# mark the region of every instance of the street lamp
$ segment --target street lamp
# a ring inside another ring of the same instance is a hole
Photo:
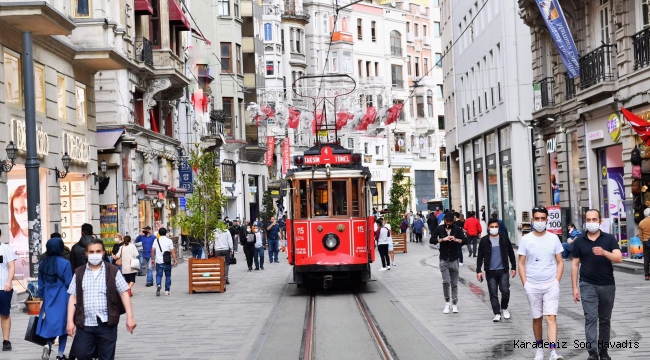
[[[101,162],[100,166],[100,170],[102,174],[102,176],[100,176],[93,172],[92,175],[94,176],[95,184],[99,183],[97,182],[104,182],[102,181],[106,180],[106,175],[108,168],[108,164],[106,160],[105,159]]]
[[[67,176],[71,160],[71,157],[67,154],[69,153],[65,152],[62,158],[62,161],[64,169],[63,171],[59,171],[55,166],[55,173],[56,181],[57,181],[66,177]]]
[[[18,150],[16,145],[15,145],[13,141],[10,141],[6,148],[7,156],[7,160],[2,161],[0,169],[0,173],[5,172],[9,172],[13,168],[15,159],[16,159]]]

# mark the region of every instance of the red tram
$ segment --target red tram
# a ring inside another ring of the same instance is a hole
[[[364,283],[370,280],[371,274],[370,264],[374,261],[374,218],[371,213],[372,205],[372,196],[377,194],[369,169],[362,166],[362,156],[334,143],[320,143],[300,155],[293,157],[293,168],[287,172],[285,187],[289,192],[287,231],[289,262],[293,267],[293,280],[299,287],[321,281],[326,289],[335,279],[349,279],[357,283]]]

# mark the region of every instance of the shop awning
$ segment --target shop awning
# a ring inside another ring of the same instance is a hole
[[[124,129],[104,129],[102,130],[98,130],[96,134],[97,150],[110,150],[115,148],[115,145],[124,131]]]
[[[175,0],[168,0],[169,10],[169,20],[170,24],[177,26],[177,30],[186,31],[190,31],[191,27],[190,28],[190,23],[186,14],[182,10],[181,5]]]
[[[153,15],[153,7],[151,1],[152,0],[134,0],[134,6],[135,14],[138,15]]]
[[[211,43],[197,28],[192,28],[191,31],[197,39],[198,38],[204,41],[208,45],[209,45],[210,47]]]

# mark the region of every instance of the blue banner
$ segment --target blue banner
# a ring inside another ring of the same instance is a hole
[[[179,152],[180,163],[179,164],[179,181],[180,187],[186,189],[188,193],[193,193],[193,171],[187,160],[181,157]]]
[[[580,76],[579,61],[579,55],[565,18],[558,0],[536,0],[537,4],[546,23],[550,34],[558,49],[562,60],[566,68],[570,78],[574,78]]]

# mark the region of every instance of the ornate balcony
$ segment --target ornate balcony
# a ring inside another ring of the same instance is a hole
[[[297,20],[302,22],[305,24],[309,23],[310,16],[308,12],[303,10],[301,7],[296,5],[294,1],[286,1],[285,4],[284,9],[281,15],[282,19]]]
[[[609,81],[613,81],[614,77],[611,60],[612,60],[612,50],[615,45],[603,45],[579,59],[580,73],[580,85],[581,91],[601,82]]]
[[[634,53],[634,71],[650,65],[650,27],[643,30],[632,36]]]
[[[155,66],[154,65],[153,56],[153,50],[152,43],[146,38],[142,37],[136,39],[135,44],[135,58],[136,62],[141,62],[151,67]]]
[[[555,105],[554,96],[554,80],[551,76],[543,79],[534,85],[539,87],[541,91],[541,108],[551,107]]]
[[[575,79],[569,77],[568,73],[565,73],[565,100],[570,100],[574,98],[575,98],[576,94]]]

